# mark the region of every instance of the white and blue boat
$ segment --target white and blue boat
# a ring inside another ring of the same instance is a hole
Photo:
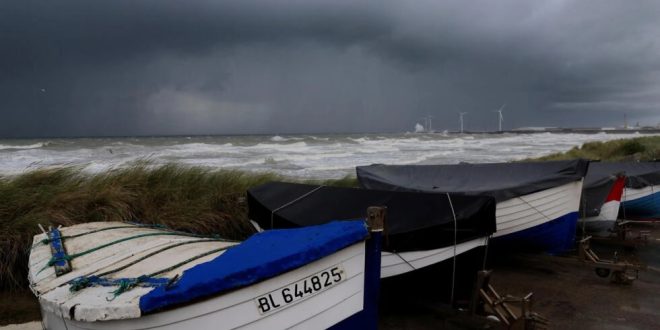
[[[656,219],[660,218],[660,162],[604,162],[592,164],[597,168],[603,170],[624,172],[626,176],[625,188],[623,192],[622,201],[619,216],[625,219],[633,219],[637,220],[650,219]]]
[[[573,247],[579,213],[583,180],[586,174],[589,162],[585,160],[565,161],[469,164],[465,163],[450,165],[374,165],[357,167],[357,174],[361,187],[368,189],[381,189],[399,191],[412,191],[460,194],[470,196],[493,196],[497,202],[496,211],[496,231],[492,236],[494,245],[511,247],[523,251],[534,249],[556,254]]]
[[[380,270],[380,226],[370,234],[364,221],[340,221],[318,226],[258,233],[241,242],[237,242],[167,230],[159,227],[113,222],[94,222],[50,230],[35,237],[29,260],[30,287],[40,302],[44,326],[48,329],[261,329],[360,328],[375,329]]]
[[[626,181],[626,177],[623,171],[605,166],[601,166],[596,162],[591,162],[585,178],[580,211],[580,229],[592,235],[603,236],[608,236],[611,234],[619,215],[620,207]]]

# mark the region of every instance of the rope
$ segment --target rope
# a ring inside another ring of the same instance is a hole
[[[118,229],[129,228],[133,228],[136,226],[132,226],[126,225],[124,226],[118,226],[102,228],[85,232],[79,234],[67,236],[61,236],[62,239],[68,238],[75,238],[91,234],[108,230]],[[45,245],[50,243],[50,239],[46,238],[40,241]],[[143,226],[147,228],[148,225]]]
[[[160,274],[167,272],[168,272],[188,263],[198,259],[212,254],[215,253],[226,250],[230,248],[230,246],[224,246],[226,247],[217,248],[192,257],[176,264],[169,267],[152,273],[147,275],[147,277],[153,277]]]
[[[580,239],[585,239],[586,235],[586,198],[582,198],[581,200],[582,208],[582,219],[581,223],[582,227],[582,238]]]
[[[482,270],[486,270],[486,266],[488,253],[488,249],[490,240],[490,236],[489,236],[487,237],[486,238],[486,243],[485,247],[484,258],[483,263]]]
[[[171,271],[200,258],[228,249],[232,246],[227,246],[219,248],[213,249],[194,256],[173,265],[151,273],[146,275],[142,275],[136,278],[120,279],[117,280],[101,278],[101,275],[97,276],[83,276],[75,279],[69,282],[70,286],[69,291],[75,292],[94,285],[107,286],[118,286],[118,288],[111,292],[113,297],[105,300],[111,301],[121,294],[130,290],[138,286],[153,287],[164,286],[162,285],[170,286],[175,280],[179,278],[178,274],[171,279],[165,278],[156,278],[155,276]],[[117,269],[117,271],[122,269]]]
[[[195,237],[208,238],[212,238],[215,240],[227,242],[240,242],[233,240],[225,239],[221,238],[217,235],[208,236],[179,231],[168,229],[162,225],[158,224],[153,225],[141,224],[133,224],[135,225],[119,226],[103,228],[86,232],[79,234],[67,236],[60,236],[60,240],[75,238],[90,234],[113,229],[132,228],[138,227],[155,228],[161,228],[171,233],[176,233],[182,236]],[[35,244],[29,248],[30,251],[37,247],[41,243],[45,245],[49,244],[52,240],[50,238],[46,238]]]
[[[160,253],[176,247],[184,245],[197,243],[219,241],[215,239],[204,239],[202,240],[195,240],[177,243],[172,245],[167,246],[137,259],[127,264],[122,266],[102,273],[97,275],[97,276],[101,277],[109,275],[125,269],[147,259],[148,258]]]
[[[624,197],[622,202],[621,200],[620,207],[622,208],[623,218],[625,220],[627,219],[626,214],[626,207],[625,203],[627,200],[627,189],[629,177],[627,175],[625,179],[626,181],[624,187],[623,193]]]
[[[156,233],[149,233],[132,236],[119,239],[96,247],[79,253],[69,255],[65,255],[61,257],[57,257],[53,256],[44,267],[38,272],[40,272],[49,267],[60,261],[70,261],[78,257],[83,256],[88,254],[113,245],[130,240],[145,237],[153,236],[157,236],[176,235],[181,236],[177,233],[165,232],[158,232]]]
[[[449,193],[446,193],[448,200],[452,213],[454,221],[454,239],[453,254],[452,277],[452,284],[451,291],[450,302],[453,306],[454,300],[455,283],[456,267],[456,260],[457,238],[457,219]]]
[[[410,266],[412,270],[416,270],[417,268],[415,267],[409,262],[404,258],[397,252],[393,252],[393,254],[395,254],[397,256],[408,265]]]
[[[164,225],[158,224],[148,225],[150,224],[134,224],[130,225],[118,226],[102,228],[89,231],[74,235],[66,236],[61,236],[61,240],[75,238],[91,234],[109,230],[120,229],[133,228],[137,227],[146,228],[157,228],[165,230],[168,232],[177,233],[182,236],[199,237],[210,237],[220,239],[217,235],[213,236],[209,236],[201,235],[179,231],[168,229]],[[40,241],[42,244],[46,245],[50,243],[50,238],[47,238]],[[226,240],[224,241],[234,242],[230,240]]]
[[[306,197],[310,195],[323,187],[324,186],[319,186],[314,189],[289,202],[279,207],[271,212],[271,226],[270,230],[274,228],[274,217],[275,213],[284,208],[289,206]]]
[[[525,200],[521,197],[516,197],[519,199],[536,211],[536,212],[540,214],[545,218],[548,220],[552,220],[542,212]]]
[[[651,190],[652,204],[656,204],[656,203],[660,198],[660,197],[656,196],[655,195],[654,189],[655,185],[652,184],[651,186]]]
[[[143,275],[137,278],[134,282],[128,283],[128,285],[121,285],[117,290],[113,291],[113,299],[114,299],[121,294],[133,288],[142,282],[146,279],[152,278],[160,274],[171,271],[197,259],[207,256],[211,254],[225,250],[229,248],[229,246],[220,248],[214,249],[192,257],[185,260],[169,267],[160,270],[147,275]],[[178,276],[175,276],[171,281],[169,278],[166,284],[169,287]]]

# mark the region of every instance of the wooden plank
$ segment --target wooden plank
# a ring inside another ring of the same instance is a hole
[[[67,273],[71,272],[72,268],[69,260],[65,259],[67,255],[61,233],[58,228],[53,228],[48,234],[49,240],[49,244],[52,256],[57,259],[53,265],[55,272],[56,276],[60,276]]]

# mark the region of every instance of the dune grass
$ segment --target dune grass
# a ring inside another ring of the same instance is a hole
[[[146,164],[138,164],[131,167],[95,174],[84,173],[80,168],[70,167],[36,170],[14,177],[0,177],[0,290],[27,288],[27,259],[32,237],[39,232],[38,223],[46,227],[96,221],[133,221],[162,224],[170,228],[203,234],[218,234],[231,239],[243,239],[254,232],[247,219],[246,190],[256,185],[281,178],[273,174],[258,174],[235,171],[215,171],[201,168],[170,165],[151,167]]]
[[[614,140],[606,142],[592,142],[586,143],[579,147],[575,147],[568,151],[531,159],[536,161],[551,160],[562,160],[580,158],[593,160],[612,161],[648,161],[660,159],[660,136],[647,136],[638,138]]]

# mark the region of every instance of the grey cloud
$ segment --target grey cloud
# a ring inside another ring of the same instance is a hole
[[[424,115],[435,115],[437,128],[456,129],[458,111],[469,111],[469,129],[495,129],[491,110],[506,102],[506,126],[616,125],[625,112],[631,119],[656,124],[658,99],[655,92],[660,84],[660,44],[658,40],[660,5],[653,1],[629,3],[610,1],[391,1],[218,1],[204,0],[182,1],[25,1],[5,1],[0,4],[0,110],[4,119],[0,124],[0,136],[176,134],[208,134],[408,130]]]

